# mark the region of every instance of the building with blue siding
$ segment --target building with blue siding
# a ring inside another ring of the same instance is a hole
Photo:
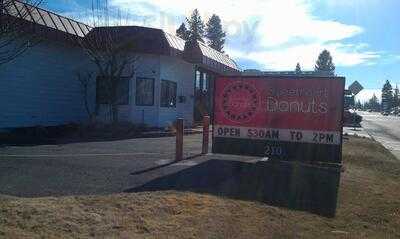
[[[121,92],[121,100],[118,107],[119,121],[145,124],[158,127],[164,127],[173,123],[178,116],[184,118],[187,125],[191,125],[200,120],[204,114],[210,114],[212,109],[212,92],[213,80],[219,75],[231,74],[239,71],[235,62],[226,55],[214,50],[200,42],[190,43],[159,29],[131,26],[95,28],[36,7],[30,7],[16,0],[13,7],[6,12],[8,16],[19,18],[27,24],[33,25],[36,33],[41,36],[41,41],[22,55],[7,64],[0,65],[0,129],[24,127],[61,125],[71,123],[88,123],[88,115],[85,108],[82,87],[76,77],[78,71],[96,72],[96,68],[80,45],[75,43],[73,39],[84,39],[97,31],[111,31],[126,41],[133,41],[135,46],[130,52],[137,60],[122,74],[125,78]],[[87,96],[90,110],[94,112],[97,121],[110,121],[109,107],[102,103],[97,83],[94,79]],[[29,14],[25,16],[18,15],[21,8],[29,9]]]

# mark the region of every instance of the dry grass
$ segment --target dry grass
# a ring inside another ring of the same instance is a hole
[[[356,138],[351,138],[344,144],[344,161],[346,169],[342,176],[337,216],[333,219],[324,218],[309,213],[268,206],[260,203],[236,200],[207,195],[179,192],[163,192],[124,194],[104,196],[88,196],[54,198],[42,198],[32,199],[5,197],[0,200],[0,238],[89,238],[164,238],[168,237],[189,238],[400,238],[400,162],[380,145],[369,140]]]

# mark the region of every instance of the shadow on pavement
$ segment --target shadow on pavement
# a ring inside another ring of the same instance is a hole
[[[130,175],[140,175],[149,172],[153,171],[170,166],[177,163],[183,162],[185,161],[173,160],[167,163],[163,164],[153,167],[142,170],[136,171],[131,173]],[[196,154],[189,156],[183,159],[186,160],[195,159],[195,158],[203,156],[203,154]]]
[[[213,159],[192,167],[167,176],[161,177],[147,183],[142,186],[125,190],[125,192],[159,191],[166,190],[188,191],[229,197],[231,198],[263,202],[275,206],[287,207],[291,209],[302,210],[329,217],[333,217],[335,214],[340,173],[340,169],[336,167],[321,167],[302,164],[283,162],[266,162],[250,163],[237,161],[219,160]]]

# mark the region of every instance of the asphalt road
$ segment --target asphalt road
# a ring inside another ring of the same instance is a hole
[[[255,168],[248,165],[256,163],[260,159],[251,157],[220,155],[200,155],[202,143],[202,134],[184,136],[184,143],[183,147],[185,160],[175,163],[175,137],[133,139],[98,142],[84,142],[48,145],[22,145],[10,146],[0,145],[0,195],[7,195],[23,197],[34,197],[80,195],[102,195],[115,193],[145,191],[154,189],[167,190],[188,190],[187,186],[205,188],[211,188],[218,196],[223,187],[236,191],[236,185],[232,183],[244,179],[253,178],[258,181],[259,178],[238,173],[242,172],[260,173],[259,171],[253,172]],[[265,172],[263,176],[269,176]]]
[[[132,139],[125,140],[98,142],[87,142],[53,145],[7,146],[0,146],[0,194],[29,197],[99,194],[119,193],[127,189],[137,187],[156,178],[175,173],[204,161],[206,157],[199,157],[177,163],[171,163],[175,156],[175,137],[170,137],[158,138]],[[201,141],[202,135],[192,135],[184,137],[184,157],[191,157],[201,152]]]
[[[384,116],[380,113],[364,112],[358,112],[363,118],[362,125],[365,130],[376,140],[381,143],[395,155],[400,160],[400,117],[394,116]]]

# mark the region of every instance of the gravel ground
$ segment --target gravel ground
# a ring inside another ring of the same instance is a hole
[[[103,142],[91,142],[54,145],[22,146],[0,146],[0,194],[24,197],[33,197],[102,194],[117,193],[129,188],[133,188],[159,177],[174,173],[206,160],[206,157],[197,157],[181,163],[162,166],[174,160],[175,142],[175,137],[166,137],[162,138],[153,138],[137,139]],[[186,157],[195,155],[201,152],[201,135],[191,135],[185,136],[184,151]]]

